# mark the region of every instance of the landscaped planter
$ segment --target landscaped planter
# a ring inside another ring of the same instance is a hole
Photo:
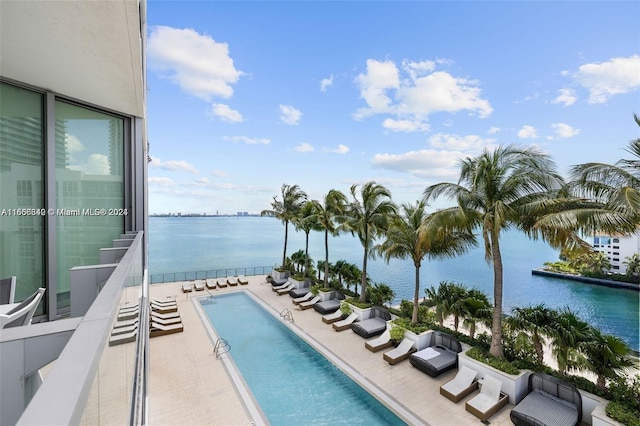
[[[432,331],[430,330],[425,331],[418,334],[414,332],[409,330],[405,330],[404,337],[414,342],[414,347],[418,350],[423,349],[429,346],[431,341],[431,335]]]
[[[582,419],[583,422],[595,426],[606,426],[610,425],[617,426],[621,426],[623,424],[607,416],[605,409],[609,401],[600,397],[579,389],[582,399],[582,410],[583,414]]]
[[[293,284],[296,289],[302,288],[309,287],[309,284],[307,282],[308,279],[306,278],[302,280],[298,280],[293,278],[288,278],[289,282]]]
[[[281,272],[274,269],[271,273],[271,276],[274,282],[280,284],[284,283],[289,279],[290,273],[289,271],[285,271]]]
[[[467,348],[458,354],[458,360],[459,366],[464,365],[478,372],[481,378],[488,374],[502,382],[502,392],[506,393],[509,397],[510,404],[516,404],[522,400],[528,393],[528,377],[530,372],[526,370],[521,371],[519,375],[513,375],[503,372],[470,357],[466,355],[466,351],[470,348]]]
[[[333,291],[320,291],[319,290],[318,295],[320,298],[320,302],[330,300],[332,292]]]
[[[371,308],[360,308],[356,306],[349,303],[347,303],[351,309],[352,313],[356,313],[358,316],[358,321],[362,321],[370,318],[370,314]]]

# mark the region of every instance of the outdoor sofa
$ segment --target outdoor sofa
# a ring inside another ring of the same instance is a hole
[[[371,309],[369,318],[365,320],[354,323],[351,327],[352,331],[364,338],[370,338],[382,334],[386,329],[387,321],[391,320],[391,314],[384,308],[374,306]]]
[[[582,415],[582,398],[576,387],[567,382],[543,373],[532,373],[528,379],[529,394],[513,408],[510,413],[511,420],[515,425],[556,426],[573,426],[581,423]]]
[[[411,364],[416,368],[424,372],[432,377],[435,377],[444,372],[457,366],[458,362],[458,353],[462,351],[462,347],[459,341],[454,337],[442,332],[434,331],[431,334],[431,340],[429,346],[412,354],[409,358]]]
[[[340,308],[341,302],[346,298],[343,294],[337,291],[332,291],[329,300],[324,300],[326,301],[319,302],[314,305],[314,309],[321,314],[324,315],[334,312]]]
[[[310,285],[307,281],[302,287],[298,288],[294,288],[289,291],[289,295],[293,298],[298,298],[303,296],[309,293],[310,291]]]

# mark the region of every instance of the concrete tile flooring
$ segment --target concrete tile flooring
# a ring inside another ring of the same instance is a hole
[[[149,423],[155,425],[248,425],[253,423],[238,392],[221,361],[217,360],[213,352],[214,344],[201,320],[191,299],[208,295],[205,291],[182,293],[182,282],[151,285],[151,298],[176,297],[180,314],[184,325],[184,332],[152,338],[150,342],[150,384],[149,391],[150,413]],[[479,420],[464,409],[464,400],[456,404],[439,395],[439,386],[449,380],[456,374],[452,371],[434,379],[412,367],[407,360],[391,367],[383,358],[382,352],[372,353],[364,348],[364,339],[349,330],[338,333],[329,325],[323,323],[320,315],[312,309],[303,311],[296,309],[288,295],[278,296],[265,281],[265,276],[248,277],[249,285],[210,291],[214,293],[242,290],[249,290],[277,313],[288,307],[293,312],[294,327],[311,336],[321,345],[424,422],[431,425],[465,425],[480,424]],[[509,404],[489,420],[492,425],[510,425],[509,412],[513,405]]]

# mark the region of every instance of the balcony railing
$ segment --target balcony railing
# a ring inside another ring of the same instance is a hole
[[[243,275],[247,276],[264,275],[271,273],[274,267],[272,266],[259,266],[255,267],[247,267],[207,270],[158,274],[151,274],[150,279],[151,284],[171,282],[190,281],[198,279],[218,278],[222,277]]]

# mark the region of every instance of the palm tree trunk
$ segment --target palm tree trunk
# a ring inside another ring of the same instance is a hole
[[[533,338],[533,342],[537,358],[538,365],[543,365],[544,355],[543,345],[540,336],[534,333]]]
[[[490,350],[490,354],[498,358],[503,358],[502,331],[502,309],[503,287],[503,267],[499,243],[499,233],[492,229],[490,238],[494,275],[494,306],[492,320],[492,337]]]
[[[471,322],[471,324],[469,326],[469,334],[471,339],[474,339],[475,334],[475,330],[476,326],[475,327],[475,322]]]
[[[606,380],[604,375],[599,374],[597,377],[597,387],[602,390],[605,390],[606,388]]]
[[[328,243],[328,230],[325,230],[325,258],[324,279],[324,287],[328,289],[329,262]]]
[[[361,293],[359,298],[359,302],[361,303],[365,303],[366,301],[367,275],[366,271],[367,269],[368,251],[368,247],[365,247],[364,251],[363,262],[363,267],[361,281]]]
[[[284,248],[283,253],[282,264],[281,266],[284,271],[286,260],[287,243],[288,237],[288,221],[285,221],[285,233]]]
[[[420,268],[417,264],[415,267],[415,285],[413,301],[413,309],[411,323],[416,325],[418,321],[418,303],[420,283],[419,278],[419,274]]]
[[[309,260],[308,252],[309,236],[309,232],[306,232],[305,249],[305,257],[304,272],[304,276],[305,278],[308,277],[308,258]]]

